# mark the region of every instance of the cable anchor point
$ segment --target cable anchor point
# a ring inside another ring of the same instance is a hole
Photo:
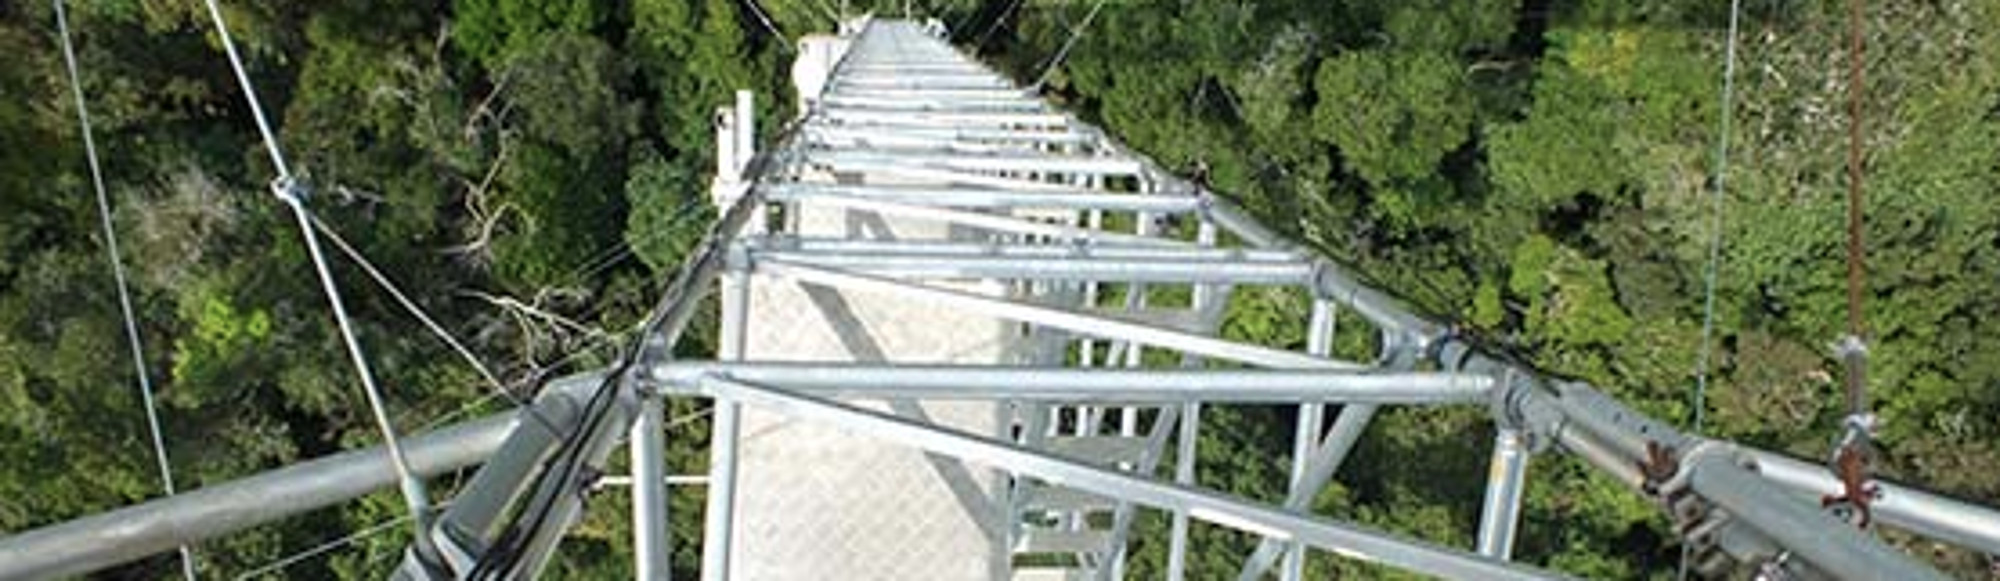
[[[1871,466],[1875,452],[1872,441],[1879,421],[1874,413],[1854,413],[1844,417],[1842,434],[1830,460],[1831,468],[1841,484],[1842,490],[1839,495],[1824,495],[1821,500],[1821,506],[1833,515],[1862,529],[1869,529],[1872,519],[1871,504],[1882,496],[1882,490],[1878,483],[1873,481]]]
[[[310,190],[303,182],[292,176],[280,176],[270,181],[269,187],[274,196],[287,203],[302,203],[310,197]]]

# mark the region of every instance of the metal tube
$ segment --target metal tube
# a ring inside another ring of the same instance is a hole
[[[1694,491],[1748,525],[1767,535],[1794,555],[1812,564],[1817,570],[1841,579],[1892,579],[1903,580],[1946,579],[1940,573],[1887,546],[1879,540],[1793,497],[1781,493],[1767,482],[1737,464],[1739,456],[1725,444],[1705,444],[1688,454],[1689,485]]]
[[[1398,336],[1416,335],[1420,341],[1439,332],[1441,328],[1417,316],[1398,300],[1361,283],[1340,266],[1325,258],[1320,258],[1315,262],[1320,276],[1315,286],[1319,296],[1334,300],[1387,333]],[[1414,344],[1411,348],[1422,348]]]
[[[1510,558],[1516,533],[1521,501],[1524,490],[1524,478],[1529,456],[1522,433],[1515,429],[1503,428],[1497,431],[1489,469],[1486,493],[1482,506],[1480,523],[1476,543],[1476,552],[1484,556],[1505,560]]]
[[[630,441],[634,539],[636,570],[635,578],[639,581],[665,581],[670,578],[672,549],[668,521],[669,503],[665,471],[663,402],[659,398],[647,397],[640,402],[640,412],[631,432]]]
[[[1636,458],[1621,455],[1598,438],[1589,435],[1583,431],[1565,426],[1557,431],[1556,436],[1557,442],[1566,450],[1598,469],[1605,475],[1635,491],[1640,491],[1644,484],[1644,475],[1639,471]]]
[[[514,567],[505,573],[511,577],[537,578],[565,536],[568,528],[579,519],[584,508],[582,495],[576,492],[581,479],[552,478],[545,480],[537,490],[530,506],[548,506],[547,515],[536,529],[528,529],[529,536]],[[602,409],[603,419],[588,433],[576,454],[580,455],[581,470],[600,471],[636,416],[637,409],[633,391],[614,384],[602,388],[614,390],[605,396],[612,398]]]
[[[1299,407],[1296,424],[1293,455],[1288,494],[1303,493],[1304,477],[1322,431],[1326,405],[1319,403],[1302,403]],[[1307,353],[1314,355],[1325,356],[1330,354],[1333,337],[1335,313],[1332,303],[1324,299],[1315,299],[1312,304],[1307,329]],[[1282,581],[1297,581],[1302,578],[1304,567],[1304,546],[1294,540],[1287,549],[1283,559],[1280,575]]]
[[[1208,205],[1206,215],[1209,221],[1216,224],[1250,245],[1258,247],[1281,247],[1290,246],[1289,242],[1282,237],[1246,215],[1232,203],[1204,192],[1194,192],[1203,196]]]
[[[1037,245],[1001,242],[967,242],[924,240],[857,240],[815,237],[752,238],[744,242],[752,249],[786,250],[805,254],[889,254],[944,257],[965,256],[987,256],[1044,258],[1077,256],[1116,259],[1157,260],[1203,260],[1208,261],[1287,262],[1299,260],[1298,253],[1233,248],[1109,246],[1069,246]],[[1096,297],[1085,290],[1086,305]]]
[[[1333,425],[1320,443],[1302,479],[1302,486],[1287,496],[1283,505],[1286,510],[1304,511],[1320,489],[1324,488],[1362,435],[1378,408],[1372,404],[1354,404],[1343,406]],[[1277,562],[1282,547],[1275,538],[1263,538],[1238,575],[1239,581],[1259,579]]]
[[[1310,545],[1355,559],[1457,579],[1545,579],[1556,574],[1480,557],[1463,551],[1402,538],[1365,527],[1288,512],[1188,486],[1162,482],[1020,446],[844,404],[790,393],[782,390],[710,377],[703,384],[721,395],[798,419],[819,422],[853,432],[1017,473],[1029,475],[1054,484],[1128,500],[1170,511],[1185,512],[1203,521],[1260,535],[1301,539]]]
[[[1870,506],[1872,515],[1887,525],[1992,555],[2000,555],[2000,513],[1992,509],[1901,485],[1877,480],[1881,492]],[[1816,501],[1825,496],[1842,494],[1844,490],[1838,479],[1824,466],[1806,462],[1763,450],[1744,449],[1756,462],[1761,476]]]
[[[984,172],[1002,171],[1013,172],[1064,173],[1099,175],[1132,175],[1139,172],[1140,164],[1121,158],[1006,153],[981,155],[943,154],[928,150],[890,151],[872,150],[814,150],[803,159],[808,163],[831,165],[842,170],[882,168],[923,167],[961,171]]]
[[[733,399],[718,397],[713,404],[709,480],[702,566],[703,578],[712,581],[725,581],[731,573],[737,465],[740,433],[740,404]],[[717,358],[723,361],[740,361],[745,355],[749,301],[749,274],[733,269],[721,278],[721,326]]]
[[[581,496],[574,493],[578,480],[551,479],[528,492],[530,473],[524,466],[546,463],[556,450],[546,445],[547,435],[534,430],[510,435],[504,449],[530,455],[526,465],[510,461],[499,470],[481,469],[462,496],[481,500],[478,504],[456,503],[445,517],[471,523],[491,523],[526,493],[529,506],[546,507],[547,518],[536,519],[544,525],[534,530],[519,530],[529,535],[519,553],[515,573],[531,575],[539,571],[581,508]],[[700,299],[721,275],[725,261],[725,242],[744,230],[764,207],[754,192],[735,201],[708,232],[690,260],[684,263],[660,298],[645,327],[649,332],[644,349],[658,353],[669,352],[702,305]],[[595,410],[604,417],[593,421],[596,429],[583,436],[583,448],[570,453],[580,455],[585,469],[600,469],[618,439],[614,437],[627,429],[636,411],[631,395],[623,385],[613,385],[611,406]],[[753,169],[770,164],[770,156],[761,156],[752,162]],[[587,403],[594,392],[571,397]],[[583,383],[593,390],[603,384],[597,380]],[[494,539],[481,538],[480,548]],[[789,132],[783,142],[793,142]],[[440,527],[439,533],[451,532]]]
[[[1053,238],[1098,244],[1175,248],[1188,246],[1183,242],[1167,239],[1136,236],[1130,234],[1093,230],[1073,226],[1035,222],[1017,218],[928,206],[893,203],[861,198],[827,195],[812,198],[809,203],[819,206],[843,208],[850,210],[871,211],[899,217],[942,222],[1001,232],[1047,236]]]
[[[1197,446],[1201,407],[1199,402],[1183,403],[1177,448],[1175,470],[1175,483],[1184,487],[1195,488],[1197,457]],[[1183,508],[1172,513],[1168,566],[1166,576],[1169,581],[1182,581],[1186,575],[1186,555],[1191,527],[1190,510]]]
[[[307,209],[299,194],[291,189],[292,182],[287,178],[279,184],[279,196],[289,207],[301,231],[318,279],[330,307],[338,329],[377,428],[382,436],[390,465],[399,473],[398,487],[411,517],[412,529],[418,554],[424,558],[431,558],[436,553],[426,532],[434,519],[427,489],[420,476],[414,472],[400,442],[400,438],[388,413],[382,393],[355,331],[336,282],[323,255]]]
[[[1047,110],[1047,105],[1037,100],[1023,96],[1007,98],[977,97],[945,97],[929,96],[918,98],[899,98],[844,94],[821,97],[820,102],[830,107],[853,110],[926,111],[956,111],[965,112],[988,111],[1019,111],[1030,112]]]
[[[864,84],[872,83],[921,80],[926,81],[969,81],[994,84],[1005,84],[1006,80],[982,68],[963,66],[970,63],[927,61],[929,66],[859,67],[843,69],[839,78]]]
[[[734,146],[737,152],[735,159],[742,166],[736,169],[740,174],[749,168],[756,155],[754,92],[747,90],[739,90],[735,92],[734,123]]]
[[[186,491],[180,494],[0,538],[0,579],[41,579],[80,575],[218,537],[290,516],[339,504],[396,483],[384,449],[378,446],[312,460],[237,480]],[[482,462],[520,422],[517,413],[502,413],[401,440],[411,471],[418,476],[433,476]]]
[[[1174,350],[1265,367],[1304,369],[1354,369],[1362,367],[1356,364],[1123,321],[1080,314],[1069,310],[1026,304],[999,298],[793,263],[767,260],[756,265],[762,272],[807,282],[855,290],[899,295],[995,316],[1107,338],[1122,339]]]
[[[1115,581],[1124,579],[1128,548],[1127,543],[1137,508],[1129,502],[1120,502],[1113,510],[1112,536],[1108,546],[1107,564],[1102,570],[1101,580]],[[1152,425],[1148,430],[1145,447],[1137,466],[1129,472],[1136,474],[1152,475],[1157,469],[1165,448],[1167,440],[1178,424],[1180,408],[1173,406],[1163,406],[1158,409]]]
[[[839,94],[847,96],[895,99],[928,98],[1002,99],[1020,98],[1030,94],[1017,88],[962,88],[956,89],[892,87],[843,87]]]
[[[1265,263],[1225,260],[1124,259],[1083,257],[1040,258],[978,256],[943,257],[902,255],[812,254],[776,250],[752,252],[752,261],[766,259],[803,263],[894,277],[962,279],[1013,279],[1185,283],[1219,283],[1245,285],[1294,285],[1308,283],[1313,275],[1311,267],[1303,262]]]
[[[807,126],[805,132],[810,141],[817,143],[829,140],[846,140],[863,143],[902,146],[945,146],[964,143],[1002,144],[1006,143],[1036,146],[1086,143],[1094,139],[1094,135],[1065,128],[968,128],[829,125],[816,122]]]
[[[904,80],[891,78],[859,79],[836,78],[831,84],[844,92],[848,89],[898,89],[921,92],[938,91],[952,91],[972,89],[1013,89],[1005,81],[997,78],[985,79],[928,79]]]
[[[1323,258],[1317,261],[1322,277],[1315,287],[1320,296],[1335,300],[1387,332],[1396,334],[1427,333],[1436,327],[1415,314],[1398,300],[1361,283],[1337,264]],[[1245,215],[1231,203],[1211,196],[1203,199],[1208,205],[1207,216],[1245,241],[1257,247],[1282,248],[1292,246],[1288,241]]]
[[[740,434],[740,404],[733,399],[717,398],[712,416],[711,446],[707,512],[704,536],[704,548],[701,571],[703,579],[710,581],[725,581],[730,577],[733,537],[733,516],[738,447]]]
[[[1198,435],[1201,406],[1199,402],[1183,403],[1177,450],[1175,477],[1176,483],[1186,486],[1194,486],[1197,477]],[[1182,581],[1186,574],[1186,554],[1191,526],[1189,511],[1181,510],[1172,513],[1167,576],[1168,581]],[[1230,292],[1214,285],[1194,285],[1192,305],[1196,311],[1219,320],[1222,306],[1226,304],[1226,297],[1217,295]],[[1217,228],[1211,221],[1203,220],[1197,229],[1197,244],[1201,246],[1213,246],[1217,239]],[[1184,368],[1191,368],[1202,364],[1194,354],[1184,354],[1181,363]],[[1153,193],[1157,185],[1151,178],[1142,178],[1141,189],[1143,193]]]
[[[896,166],[883,166],[856,168],[856,170],[882,174],[889,179],[944,183],[956,187],[973,187],[1030,191],[1059,191],[1068,187],[1053,182],[1039,181],[1019,172],[1000,172],[996,171],[974,172],[948,168],[910,165]]]
[[[1153,212],[1158,213],[1188,213],[1199,209],[1196,198],[1177,196],[1143,196],[1074,189],[1022,192],[963,188],[873,185],[861,186],[792,182],[756,186],[770,201],[781,202],[827,195],[834,195],[900,203],[962,208],[1035,208]]]
[[[818,397],[845,397],[967,400],[1022,399],[1080,404],[1097,403],[1216,401],[1244,403],[1290,403],[1302,401],[1367,401],[1402,404],[1485,403],[1495,382],[1483,375],[1428,372],[1387,372],[1369,369],[1335,370],[1068,368],[917,364],[853,364],[805,362],[741,363],[671,362],[651,369],[652,379],[673,386],[692,385],[704,377],[718,376],[805,392]]]
[[[956,109],[899,109],[828,106],[823,109],[827,119],[837,119],[847,123],[932,126],[962,126],[967,125],[1000,127],[1021,126],[1061,127],[1069,121],[1066,115],[1055,113],[998,109],[978,110]]]
[[[432,534],[441,544],[459,548],[488,546],[501,533],[495,529],[498,519],[509,512],[509,508],[532,485],[531,478],[556,449],[560,440],[578,428],[577,423],[589,391],[602,383],[604,376],[602,372],[586,372],[556,379],[550,383],[534,401],[531,413],[549,422],[529,422],[509,435],[499,448],[492,453],[440,517]],[[464,555],[463,551],[445,550],[448,561]],[[470,568],[470,562],[453,564]]]

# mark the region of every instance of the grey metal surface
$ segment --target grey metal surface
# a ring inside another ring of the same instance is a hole
[[[78,575],[138,559],[185,544],[194,544],[275,520],[354,499],[394,484],[397,478],[385,450],[378,446],[300,463],[238,480],[181,492],[173,496],[0,538],[0,579],[44,579]],[[401,440],[413,474],[433,476],[482,462],[519,423],[516,413],[502,413]]]
[[[701,362],[670,362],[652,369],[654,379],[671,384],[693,384],[703,377],[718,376],[772,385],[825,397],[906,398],[960,400],[1022,399],[1090,403],[1177,403],[1187,401],[1270,403],[1365,401],[1381,403],[1416,404],[1485,403],[1494,380],[1487,376],[1470,374],[1342,369],[1319,370],[1068,368],[981,365],[776,362],[717,363]]]
[[[812,255],[879,254],[944,257],[987,256],[1000,257],[1043,258],[1072,256],[1114,259],[1163,260],[1196,260],[1200,261],[1235,260],[1267,263],[1296,261],[1302,258],[1295,252],[1230,248],[1109,246],[1105,245],[1031,245],[957,241],[887,240],[860,240],[789,236],[746,240],[746,245],[753,249],[781,250]]]
[[[1034,305],[954,290],[787,262],[765,261],[757,266],[761,272],[812,283],[851,289],[891,293],[950,307],[977,311],[994,316],[1108,338],[1121,339],[1231,361],[1276,368],[1321,369],[1354,369],[1360,365],[1310,355],[1078,313],[1064,309]]]
[[[727,556],[727,564],[711,563],[705,573],[740,579],[990,579],[1006,575],[1005,516],[997,499],[1003,481],[997,472],[755,409],[744,409],[733,441],[734,481],[711,486],[732,490],[735,499],[728,529],[710,531]],[[749,285],[748,308],[729,331],[743,337],[745,359],[881,365],[1002,363],[1013,355],[1012,325],[993,317],[912,303],[896,295],[807,284],[763,273],[759,241],[802,236],[876,241],[977,242],[987,237],[949,222],[958,216],[947,209],[831,194],[834,188],[941,188],[962,182],[999,179],[957,164],[932,164],[885,173],[867,165],[818,163],[819,144],[783,152],[793,165],[759,177],[762,192],[793,190],[819,194],[784,198],[785,226],[769,235],[743,238],[742,264]],[[901,130],[913,123],[1035,122],[1036,116],[939,104],[950,96],[905,92],[877,97],[866,107],[841,106],[838,98],[861,86],[911,85],[894,80],[856,82],[858,67],[925,48],[948,50],[934,42],[912,46],[914,28],[898,23],[875,23],[854,43],[833,74],[836,78],[807,122],[809,137],[824,136],[826,128],[886,125]],[[998,434],[999,410],[992,398],[949,402],[856,394],[855,404],[933,422],[941,428]],[[1045,226],[991,214],[982,214],[988,232],[1048,231]],[[960,292],[999,294],[1002,284],[955,284]],[[947,74],[926,80],[924,84],[964,84]],[[908,98],[911,108],[884,104]]]
[[[1737,464],[1744,459],[1726,445],[1713,444],[1695,450],[1687,460],[1690,487],[1728,512],[1734,518],[1743,520],[1822,572],[1839,579],[1862,580],[1944,580],[1945,576],[1882,543],[1871,535],[1834,518],[1812,506],[1785,495],[1773,485]]]
[[[2000,555],[2000,511],[1891,482],[1876,481],[1882,492],[1871,506],[1874,516],[1887,525],[1993,555]],[[1793,490],[1812,502],[1844,492],[1838,479],[1825,467],[1767,451],[1746,449],[1754,460],[1760,476]]]
[[[641,401],[639,414],[631,429],[629,444],[632,484],[632,510],[635,558],[635,578],[641,581],[665,581],[670,578],[672,547],[669,535],[668,504],[665,462],[664,403],[658,398],[649,397]]]
[[[781,202],[817,196],[842,196],[909,204],[920,204],[943,207],[992,209],[1005,208],[1098,209],[1171,213],[1186,213],[1198,210],[1198,200],[1190,197],[1147,196],[1119,193],[1108,193],[1087,189],[1023,192],[940,187],[832,185],[824,184],[789,183],[759,186],[769,200]]]
[[[1502,559],[1510,558],[1517,530],[1529,454],[1523,436],[1518,430],[1504,428],[1497,431],[1488,472],[1488,478],[1475,545],[1476,552],[1486,556]]]
[[[1191,487],[1137,476],[980,436],[945,430],[904,418],[767,387],[709,377],[704,383],[721,395],[788,416],[840,427],[847,431],[1034,476],[1075,488],[1110,495],[1166,510],[1187,512],[1195,519],[1264,536],[1299,539],[1309,545],[1348,557],[1455,579],[1549,579],[1563,576],[1365,528],[1300,514]]]
[[[1103,258],[1083,256],[1041,258],[977,256],[938,257],[882,254],[872,255],[808,255],[784,251],[752,252],[752,261],[767,259],[824,266],[893,277],[963,279],[1016,279],[1082,281],[1207,283],[1249,285],[1296,285],[1310,280],[1315,275],[1311,266],[1303,262],[1258,262],[1242,260],[1210,260]]]

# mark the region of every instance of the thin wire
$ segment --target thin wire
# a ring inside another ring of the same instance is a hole
[[[738,0],[745,3],[763,26],[782,42],[780,46],[784,52],[791,52],[792,48],[790,39],[779,30],[758,4],[756,0]]]
[[[271,129],[262,107],[256,96],[253,86],[227,28],[226,23],[215,0],[206,0],[207,7],[216,26],[220,39],[238,82],[245,93],[245,97],[268,153],[280,178],[289,182],[291,176],[288,164]]]
[[[1710,372],[1715,319],[1716,292],[1723,237],[1722,214],[1725,200],[1729,161],[1729,139],[1733,114],[1733,97],[1741,1],[1732,0],[1726,47],[1715,164],[1714,189],[1710,192],[1708,260],[1704,277],[1703,325],[1696,369],[1697,378],[1692,405],[1692,433],[1702,433],[1705,416],[1705,397]],[[1686,579],[1690,571],[1692,545],[1682,544],[1677,579]]]
[[[1013,14],[1018,8],[1022,4],[1023,0],[1013,0],[986,29],[980,36],[974,47],[973,53],[976,55],[983,51],[985,46],[999,26],[1005,22],[1009,16]]]
[[[53,4],[69,80],[75,100],[81,135],[84,143],[108,258],[112,268],[120,310],[146,417],[152,449],[165,495],[171,497],[177,493],[150,375],[146,367],[143,346],[130,296],[129,286],[118,245],[100,160],[97,152],[68,23],[64,0],[54,0]],[[179,545],[183,577],[189,581],[196,579],[194,558],[188,545]]]
[[[1071,34],[1059,51],[1044,67],[1042,71],[1038,76],[1036,82],[1032,85],[1031,92],[1039,92],[1055,69],[1064,61],[1074,46],[1081,38],[1095,18],[1104,4],[1104,0],[1097,0],[1087,14],[1083,21],[1071,30]]]
[[[662,227],[652,229],[631,240],[622,240],[610,245],[564,275],[558,280],[564,280],[571,284],[576,284],[605,270],[621,262],[635,253],[634,247],[640,244],[652,242],[654,239],[675,233],[676,229],[703,215],[695,210],[706,201],[690,198],[683,201],[676,209],[670,222]]]
[[[382,533],[409,520],[411,516],[402,514],[346,535],[289,555],[241,574],[233,578],[239,581],[277,572],[303,561],[336,549]]]
[[[525,410],[533,420],[540,424],[552,434],[562,434],[555,424],[515,394],[473,353],[431,317],[361,253],[350,244],[326,223],[315,216],[310,216],[313,226],[354,262],[407,311],[479,373],[493,390],[492,396],[504,397],[512,404]]]
[[[361,381],[373,416],[382,434],[401,485],[401,490],[415,523],[415,538],[420,554],[431,554],[427,530],[429,502],[423,483],[412,470],[387,413],[382,398],[315,234],[297,182],[293,179],[278,142],[265,116],[252,83],[230,36],[227,25],[216,0],[206,0],[207,7],[233,70],[240,84],[278,176],[273,185],[274,192],[289,206],[300,230],[324,293],[332,310],[352,364]]]
[[[1710,192],[1708,260],[1704,280],[1703,328],[1697,364],[1697,381],[1693,405],[1693,431],[1699,433],[1703,427],[1705,416],[1705,394],[1711,367],[1712,339],[1714,332],[1716,292],[1723,232],[1722,214],[1726,196],[1726,182],[1729,164],[1729,133],[1731,129],[1733,98],[1733,82],[1735,73],[1740,0],[1732,0],[1726,52],[1716,155],[1715,188]]]

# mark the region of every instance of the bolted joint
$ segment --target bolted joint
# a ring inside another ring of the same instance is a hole
[[[1489,401],[1492,417],[1500,427],[1519,430],[1529,451],[1538,454],[1549,450],[1559,442],[1560,433],[1567,426],[1561,410],[1552,404],[1536,376],[1512,367],[1505,367],[1497,372],[1499,379]]]
[[[661,384],[653,376],[652,369],[656,364],[670,360],[671,354],[663,342],[656,342],[649,339],[643,347],[643,353],[637,363],[626,369],[620,381],[626,385],[631,393],[638,399],[661,397],[664,393]]]
[[[1529,436],[1533,431],[1528,425],[1519,409],[1521,399],[1525,396],[1517,391],[1524,388],[1529,379],[1517,373],[1513,369],[1503,368],[1486,374],[1493,379],[1494,389],[1490,390],[1487,405],[1497,429],[1519,431]]]

